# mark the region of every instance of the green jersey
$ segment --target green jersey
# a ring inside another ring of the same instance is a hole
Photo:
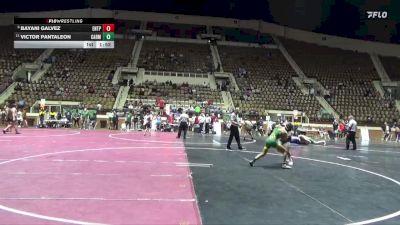
[[[266,146],[269,147],[276,147],[278,143],[278,140],[282,133],[282,131],[280,127],[279,128],[275,128],[272,132],[270,136],[267,138],[266,142]]]
[[[126,116],[126,121],[131,122],[132,118],[132,114],[130,113],[129,112]]]
[[[270,136],[269,135],[268,139],[278,139],[279,137],[282,133],[282,132],[281,128],[275,128],[272,132]]]
[[[97,118],[97,112],[95,111],[89,111],[89,119],[92,120],[96,120]]]

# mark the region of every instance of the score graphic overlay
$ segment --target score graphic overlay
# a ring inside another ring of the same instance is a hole
[[[74,48],[101,49],[114,49],[115,27],[113,18],[30,18],[14,18],[14,25],[15,29],[14,34],[14,48],[19,49],[32,49],[37,48],[41,49],[48,48],[65,48],[63,49]]]

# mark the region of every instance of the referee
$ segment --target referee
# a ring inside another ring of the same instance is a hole
[[[353,146],[353,150],[356,150],[356,142],[355,138],[357,129],[357,123],[352,115],[349,115],[348,120],[349,118],[349,121],[347,125],[347,129],[346,144],[346,149],[349,150],[350,142],[351,141]]]
[[[236,110],[234,111],[233,111],[230,117],[231,126],[230,127],[230,134],[229,139],[227,145],[227,149],[230,150],[231,150],[231,145],[233,137],[235,137],[236,141],[238,145],[238,147],[241,151],[243,149],[240,143],[239,130],[238,126],[239,126],[237,115],[238,111]]]
[[[181,134],[182,130],[183,132],[183,139],[186,139],[186,136],[188,128],[188,124],[189,116],[185,113],[187,112],[184,112],[180,115],[179,120],[180,124],[179,125],[179,129],[177,138],[180,138]]]

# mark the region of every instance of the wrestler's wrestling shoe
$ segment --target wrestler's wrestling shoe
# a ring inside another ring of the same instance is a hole
[[[284,162],[289,166],[293,166],[293,161],[291,157],[290,157]]]
[[[293,167],[285,163],[282,164],[282,169],[290,169]]]

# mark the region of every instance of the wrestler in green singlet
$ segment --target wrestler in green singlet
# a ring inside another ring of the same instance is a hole
[[[284,161],[281,168],[290,169],[293,164],[289,150],[284,146],[283,145],[281,141],[287,141],[287,132],[291,130],[292,129],[292,125],[290,123],[290,126],[282,127],[278,127],[273,130],[271,134],[266,140],[266,142],[262,152],[257,155],[251,162],[249,162],[250,166],[254,165],[255,161],[265,156],[268,152],[269,148],[273,147],[283,154],[284,157]]]

